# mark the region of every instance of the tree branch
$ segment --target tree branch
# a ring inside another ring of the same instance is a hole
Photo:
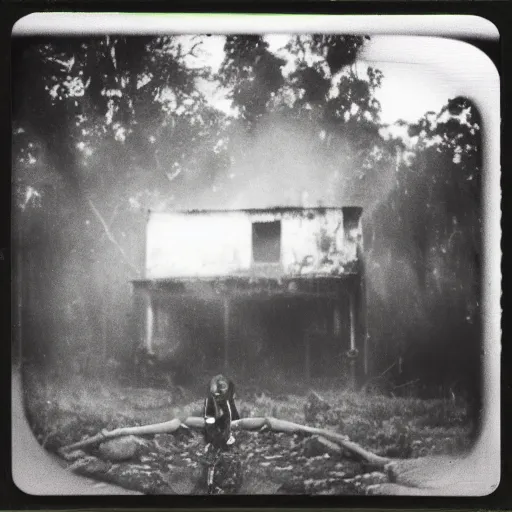
[[[201,46],[202,42],[200,41],[197,42],[192,45],[192,46],[186,53],[182,54],[182,57],[190,56],[195,57],[197,57],[195,51],[197,47]]]
[[[117,213],[121,205],[121,203],[117,203],[115,206],[110,219],[108,223],[109,228],[111,227],[117,215]]]
[[[87,201],[91,209],[98,219],[102,225],[105,233],[110,241],[117,247],[122,256],[124,260],[136,274],[139,277],[140,273],[136,266],[132,263],[130,261],[123,248],[119,244],[113,235],[108,225],[90,198],[87,198]]]
[[[440,456],[422,457],[415,459],[392,459],[376,455],[366,450],[343,435],[320,428],[306,426],[271,417],[242,418],[232,422],[233,429],[250,430],[259,430],[266,427],[275,432],[293,433],[302,432],[326,439],[340,447],[339,454],[344,449],[362,460],[385,470],[392,483],[376,484],[367,489],[367,494],[418,495],[473,495],[472,490],[476,482],[467,480],[467,469],[471,458],[482,457],[476,451],[468,456]],[[183,421],[177,418],[167,422],[143,426],[120,428],[110,431],[105,430],[92,437],[64,447],[60,449],[61,454],[103,442],[109,439],[130,435],[147,435],[163,433],[173,433],[182,428],[191,428],[200,429],[204,428],[204,419],[200,417],[188,417]]]
[[[257,430],[266,427],[273,431],[293,434],[299,432],[320,436],[340,446],[362,460],[383,467],[394,459],[379,456],[368,451],[350,440],[345,436],[325,429],[307,426],[271,417],[258,417],[256,418],[245,418],[231,422],[233,429],[248,430]],[[104,431],[92,437],[61,448],[61,452],[67,452],[100,443],[110,439],[130,435],[152,435],[162,433],[174,433],[180,428],[189,428],[200,429],[204,428],[204,419],[200,417],[188,417],[182,421],[176,418],[167,422],[143,426],[119,428],[111,431]]]
[[[275,432],[293,433],[300,432],[321,436],[337,444],[366,462],[383,466],[391,461],[391,459],[376,455],[366,450],[357,444],[351,441],[345,436],[325,429],[307,426],[271,417],[263,418],[246,418],[234,421],[232,425],[234,429],[239,428],[246,430],[260,429],[265,426]]]

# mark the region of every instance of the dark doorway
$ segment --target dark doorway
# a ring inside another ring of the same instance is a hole
[[[270,381],[273,376],[279,376],[295,381],[304,381],[308,365],[311,378],[319,379],[341,378],[344,370],[343,356],[350,346],[350,336],[349,313],[344,300],[336,300],[325,298],[309,298],[276,297],[267,299],[250,298],[238,301],[232,305],[229,354],[230,358],[229,364],[234,373],[248,379],[265,374]],[[306,355],[306,341],[309,341],[309,356]],[[338,317],[334,321],[334,310],[340,311]]]
[[[280,261],[281,245],[281,221],[274,221],[272,222],[256,222],[252,224],[252,233],[253,261],[256,263],[277,263]]]

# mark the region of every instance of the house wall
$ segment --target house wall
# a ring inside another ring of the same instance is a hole
[[[276,265],[271,265],[278,274],[285,276],[314,274],[319,275],[343,274],[357,258],[357,247],[361,239],[361,228],[359,220],[349,234],[344,223],[344,209],[309,210],[247,212],[243,211],[219,212],[165,213],[151,213],[147,228],[146,278],[215,277],[258,274],[267,272],[269,265],[254,264],[252,256],[252,222],[262,222],[281,221],[281,262]]]
[[[251,226],[247,215],[241,212],[197,214],[157,213],[151,215],[148,222],[147,233],[146,278],[222,276],[249,269],[251,260]]]

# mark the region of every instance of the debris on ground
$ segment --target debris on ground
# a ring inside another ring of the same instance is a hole
[[[305,415],[309,424],[326,427],[377,454],[412,458],[459,453],[470,448],[471,425],[464,402],[384,397],[332,390],[305,394],[261,394],[252,398],[239,399],[237,404],[244,417],[275,417],[303,424]],[[324,438],[303,433],[278,433],[268,429],[264,431],[236,431],[232,452],[237,463],[219,471],[224,492],[246,494],[302,494],[363,495],[372,487],[392,483],[392,474],[383,474],[382,468],[350,458],[343,449]],[[27,387],[27,416],[37,439],[49,450],[57,453],[61,448],[106,430],[157,423],[201,414],[202,400],[194,397],[187,403],[172,402],[164,390],[141,391],[134,388],[108,387],[83,383],[60,388],[43,380]],[[95,479],[147,494],[204,494],[204,440],[199,431],[180,429],[173,434],[159,434],[150,436],[115,438],[104,442],[98,446],[65,454],[70,470]],[[141,408],[145,394],[151,398],[151,408]]]
[[[304,416],[306,423],[313,423],[325,420],[325,416],[327,412],[331,409],[331,405],[323,398],[317,393],[312,390],[307,397],[306,402],[304,405]]]
[[[339,445],[320,436],[314,436],[310,438],[307,438],[304,442],[304,453],[306,457],[315,457],[321,455],[328,454],[340,456],[343,452],[343,449]]]

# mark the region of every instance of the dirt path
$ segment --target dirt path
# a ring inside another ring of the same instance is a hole
[[[36,440],[25,417],[23,406],[21,379],[19,372],[13,369],[12,386],[12,461],[13,478],[17,487],[24,492],[31,495],[135,495],[140,493],[124,489],[113,485],[101,483],[72,473],[66,470],[63,463],[57,457],[50,454],[43,449]]]

